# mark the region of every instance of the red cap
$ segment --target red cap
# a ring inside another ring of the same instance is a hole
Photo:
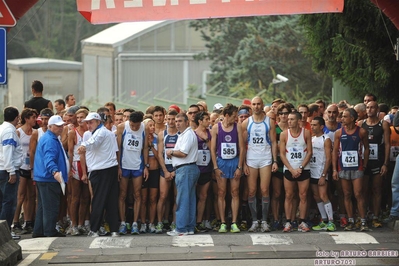
[[[170,105],[168,109],[175,109],[179,114],[180,112],[180,108],[176,105],[172,104],[174,105]]]

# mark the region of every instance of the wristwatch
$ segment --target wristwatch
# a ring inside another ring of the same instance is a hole
[[[148,168],[150,167],[150,164],[149,165],[148,163],[144,165]]]
[[[323,177],[327,176],[323,173],[322,176]]]
[[[302,164],[301,166],[300,164],[299,169],[301,169],[302,171],[303,167]]]

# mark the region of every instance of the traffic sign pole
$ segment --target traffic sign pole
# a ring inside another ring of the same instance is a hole
[[[7,32],[5,28],[0,28],[0,84],[3,85],[7,83]]]

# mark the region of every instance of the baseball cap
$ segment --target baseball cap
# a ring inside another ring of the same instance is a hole
[[[69,114],[74,115],[80,108],[81,107],[74,105],[76,106],[72,106],[68,108],[66,113]]]
[[[82,121],[85,122],[92,120],[97,120],[101,121],[102,120],[99,114],[95,112],[91,112],[91,114],[90,112],[84,120]]]
[[[393,119],[393,125],[394,127],[398,127],[399,125],[399,112],[396,112],[396,113]]]
[[[223,105],[220,103],[216,103],[213,107],[214,112],[215,110],[219,110],[223,108]]]
[[[49,127],[50,125],[54,125],[61,126],[65,124],[65,123],[59,115],[53,115],[55,116],[51,116],[48,122]]]
[[[180,108],[176,105],[172,104],[174,105],[170,105],[168,109],[175,109],[179,114],[180,112]]]

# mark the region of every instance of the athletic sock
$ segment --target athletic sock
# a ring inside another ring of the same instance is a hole
[[[270,197],[262,197],[262,219],[263,221],[267,221],[269,208],[270,202]]]
[[[324,203],[324,208],[328,218],[328,220],[331,220],[329,221],[333,220],[333,210],[332,205],[330,201]]]
[[[327,214],[326,212],[324,203],[321,201],[322,202],[318,202],[317,205],[319,211],[322,219],[323,221],[327,220]]]
[[[257,201],[255,196],[248,198],[248,203],[252,218],[253,221],[257,221],[257,208],[256,210]]]

